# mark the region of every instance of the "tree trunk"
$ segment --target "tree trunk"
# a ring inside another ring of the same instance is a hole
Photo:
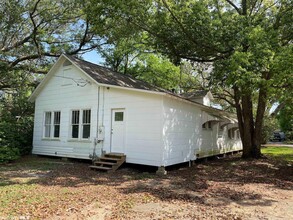
[[[243,151],[242,158],[259,158],[261,155],[260,146],[261,148],[261,135],[263,120],[266,104],[267,93],[265,88],[261,88],[259,92],[258,106],[256,115],[256,119],[254,123],[253,111],[252,96],[251,94],[244,94],[236,87],[234,87],[234,98],[236,105],[237,116],[239,129],[242,142],[243,146]]]
[[[253,158],[255,157],[254,152],[254,146],[253,142],[254,132],[253,113],[251,95],[249,94],[248,96],[247,94],[242,96],[242,108],[243,132],[242,138],[243,148],[243,152],[242,157],[245,158]]]

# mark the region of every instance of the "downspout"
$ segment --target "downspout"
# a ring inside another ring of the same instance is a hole
[[[96,151],[97,144],[99,143],[98,139],[99,125],[99,119],[100,103],[100,86],[98,86],[98,99],[97,114],[97,126],[96,137],[94,141],[94,146],[92,159],[93,161],[97,158]]]

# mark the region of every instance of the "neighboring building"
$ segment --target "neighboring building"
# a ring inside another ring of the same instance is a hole
[[[180,96],[132,78],[126,75],[114,72],[109,69],[66,55],[62,55],[31,96],[30,101],[35,101],[35,115],[33,149],[34,154],[76,158],[89,159],[94,155],[100,156],[104,152],[110,152],[125,153],[127,163],[142,164],[156,166],[167,166],[213,155],[234,151],[241,150],[242,146],[237,128],[237,122],[232,114],[204,105],[209,105],[209,100],[204,100],[212,97],[209,92],[203,96],[203,100],[197,100],[200,104]]]

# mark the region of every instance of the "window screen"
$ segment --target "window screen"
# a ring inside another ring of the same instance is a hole
[[[61,113],[59,110],[58,112],[54,112],[54,138],[56,138],[60,137],[60,121]]]
[[[91,110],[83,110],[82,128],[82,138],[84,138],[85,139],[90,137],[90,131],[91,115]]]
[[[79,136],[79,119],[80,111],[78,110],[74,110],[76,111],[72,111],[72,138],[78,138]]]
[[[51,133],[51,112],[45,112],[45,122],[44,127],[45,125],[44,137],[50,137]]]

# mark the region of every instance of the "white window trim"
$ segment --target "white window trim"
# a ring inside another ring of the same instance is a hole
[[[92,109],[90,108],[85,108],[81,109],[71,109],[69,114],[70,118],[69,122],[70,124],[69,134],[68,138],[69,137],[68,141],[70,142],[79,141],[86,142],[90,140],[91,139],[92,131]],[[90,134],[89,138],[82,138],[83,132],[83,125],[84,125],[82,120],[83,118],[83,111],[86,110],[90,110],[90,118],[91,120],[89,126],[90,124]],[[73,138],[72,135],[72,112],[74,111],[79,111],[79,115],[78,134],[78,138]]]
[[[61,110],[55,110],[53,111],[44,111],[43,124],[43,131],[42,140],[58,140],[56,141],[60,140],[60,135],[61,131],[60,133],[61,127]],[[55,128],[54,119],[55,112],[60,112],[60,116],[59,131],[59,137],[54,137]],[[45,136],[46,117],[46,113],[47,113],[49,112],[51,113],[50,128],[50,136],[48,137]]]

